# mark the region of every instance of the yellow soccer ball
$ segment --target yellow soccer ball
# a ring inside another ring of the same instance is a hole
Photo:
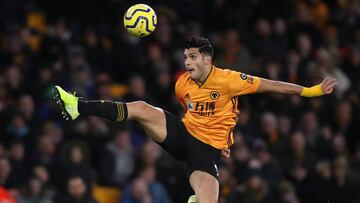
[[[145,4],[137,4],[132,6],[125,12],[124,17],[124,26],[127,31],[131,34],[137,37],[144,37],[152,33],[155,29],[157,25],[157,17],[155,11],[149,6]]]

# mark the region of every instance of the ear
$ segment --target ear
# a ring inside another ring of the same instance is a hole
[[[212,62],[212,57],[210,55],[206,54],[204,56],[204,63],[207,64],[211,64]]]

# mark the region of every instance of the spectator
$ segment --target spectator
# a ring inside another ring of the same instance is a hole
[[[50,175],[47,168],[43,165],[40,164],[38,165],[33,166],[31,174],[31,176],[33,176],[39,179],[41,179],[40,180],[45,188],[54,192],[55,192],[54,186],[51,179]]]
[[[53,203],[52,199],[54,194],[53,194],[49,191],[46,190],[46,188],[43,183],[40,179],[35,177],[31,177],[29,180],[27,185],[25,189],[22,194],[21,194],[17,200],[18,203]]]
[[[251,174],[246,182],[246,183],[243,188],[235,188],[235,190],[229,196],[229,197],[226,202],[230,203],[241,202],[247,203],[254,202],[254,203],[267,202],[271,203],[274,202],[273,199],[272,194],[271,194],[267,185],[264,179],[262,179],[260,175],[255,171],[251,171]]]
[[[38,137],[36,145],[37,152],[33,156],[34,160],[33,161],[38,164],[43,164],[50,168],[57,164],[56,150],[56,144],[49,134],[43,134]]]
[[[335,78],[339,84],[336,89],[335,93],[338,98],[341,98],[346,91],[350,88],[350,81],[349,79],[341,69],[335,66],[330,54],[328,50],[324,49],[319,49],[317,55],[317,63],[320,74],[324,78],[329,76]]]
[[[68,179],[67,184],[67,192],[64,194],[58,194],[58,195],[55,199],[55,203],[96,203],[96,200],[93,199],[89,192],[83,179],[79,176],[73,176]]]
[[[4,78],[1,74],[0,77],[0,111],[3,115],[3,112],[10,107],[13,101],[12,95],[9,93],[9,89],[6,87],[6,83]]]
[[[25,161],[25,148],[23,143],[21,142],[13,142],[10,147],[9,152],[9,158],[11,165],[11,178],[16,186],[20,186],[23,182],[22,182],[25,178],[27,172],[26,170],[27,164]]]
[[[129,89],[128,93],[124,96],[124,100],[129,102],[131,101],[142,100],[150,103],[154,102],[153,100],[148,94],[146,86],[146,82],[144,78],[142,76],[138,75],[135,75],[131,77],[129,81]]]
[[[159,105],[159,107],[166,109],[170,112],[172,112],[176,113],[177,111],[177,105],[174,104],[174,102],[170,102],[168,101],[173,101],[175,99],[173,94],[174,88],[174,83],[173,85],[172,77],[170,73],[166,71],[161,71],[156,74],[157,76],[157,80],[155,86],[156,92],[154,95],[154,99]]]
[[[229,166],[225,165],[221,165],[218,167],[219,173],[219,183],[220,187],[219,198],[219,202],[225,202],[226,200],[229,196],[231,191],[236,185],[236,179],[234,178]]]
[[[349,54],[344,60],[343,69],[345,73],[350,80],[353,88],[358,88],[359,86],[360,76],[359,78],[360,68],[360,48],[357,44],[357,46],[353,45],[355,46],[350,47]]]
[[[238,31],[235,29],[229,29],[222,33],[222,34],[220,42],[221,50],[221,51],[217,57],[216,55],[216,64],[220,67],[230,67],[234,70],[249,73],[254,72],[254,70],[252,70],[253,63],[252,58],[252,56],[247,48],[240,40]]]
[[[359,179],[355,176],[349,172],[347,159],[344,157],[338,157],[333,163],[334,182],[332,184],[330,195],[330,197],[331,201],[336,202],[346,202],[344,201],[353,202],[359,202],[360,200],[359,193],[358,193],[356,188],[360,187],[359,186]]]
[[[274,22],[273,23],[273,36],[274,46],[278,47],[279,48],[275,50],[276,52],[273,59],[279,61],[286,57],[290,45],[289,44],[289,38],[288,34],[286,21],[282,18],[276,18]]]
[[[139,163],[141,163],[141,166],[145,167],[146,166],[155,166],[158,160],[161,155],[161,150],[159,146],[153,141],[151,140],[147,140],[143,145],[140,152],[140,159]]]
[[[2,188],[11,189],[15,186],[13,181],[11,178],[12,169],[10,163],[9,159],[7,157],[3,156],[1,157],[0,158],[0,185]]]
[[[327,201],[330,199],[331,188],[332,176],[331,164],[330,162],[325,160],[320,160],[316,165],[316,171],[312,188],[314,188],[316,192],[317,195],[312,197],[314,201],[318,202]]]
[[[130,193],[126,195],[121,199],[120,203],[134,203],[138,202],[147,203],[151,203],[153,202],[153,198],[150,193],[148,185],[144,179],[140,178],[136,178],[132,183],[131,186]]]
[[[130,140],[130,135],[129,131],[125,129],[121,129],[116,132],[113,141],[108,143],[104,152],[101,159],[99,171],[99,178],[100,184],[104,185],[117,186],[123,186],[128,182],[130,177],[133,173],[134,167],[134,152],[131,145]]]
[[[270,23],[268,19],[262,18],[257,21],[255,25],[254,41],[252,43],[252,51],[255,55],[256,56],[261,58],[259,59],[266,59],[264,60],[270,59],[274,56],[275,50],[275,45],[271,37],[272,33],[272,29]]]
[[[261,129],[261,133],[260,137],[266,141],[266,142],[271,144],[277,142],[278,138],[279,140],[278,123],[277,118],[274,114],[270,112],[265,112],[267,113],[263,113],[261,119],[261,124],[262,128]]]
[[[19,67],[15,65],[10,65],[7,69],[5,75],[11,94],[18,96],[20,93],[21,89],[23,89],[22,84],[23,79],[22,78],[22,74]]]
[[[350,157],[347,150],[346,145],[346,141],[343,135],[339,133],[340,134],[335,134],[333,140],[332,151],[333,149],[334,158],[341,157],[345,157],[350,158]]]
[[[28,136],[30,129],[28,125],[26,124],[25,120],[21,115],[17,114],[13,116],[11,122],[7,127],[8,138],[9,142],[17,139],[23,139],[23,140]]]
[[[284,180],[279,184],[278,189],[278,201],[276,202],[287,203],[300,203],[300,201],[296,194],[296,192],[294,186],[288,181]]]
[[[311,152],[307,150],[306,140],[304,134],[301,132],[294,132],[291,136],[289,142],[289,148],[286,153],[279,157],[281,166],[284,174],[288,174],[290,173],[289,169],[298,164],[301,164],[305,169],[306,170],[312,170],[315,164],[317,159],[315,155]]]
[[[263,178],[272,186],[278,185],[281,179],[282,175],[280,172],[280,167],[277,160],[271,154],[268,150],[266,145],[265,144],[260,142],[258,143],[255,142],[254,147],[252,154],[260,161],[262,170]]]
[[[149,187],[149,191],[151,195],[153,198],[154,202],[159,203],[171,203],[171,201],[167,192],[165,188],[161,183],[156,180],[156,172],[157,172],[154,166],[148,166],[140,170],[139,175],[139,177],[146,181]]]
[[[17,105],[19,109],[20,114],[24,117],[25,121],[30,124],[36,121],[35,114],[35,106],[34,101],[32,96],[28,94],[22,94],[18,100],[18,104]]]
[[[357,171],[358,176],[360,176],[360,146],[359,144],[356,148],[356,149],[354,153],[354,155],[352,159],[351,166],[353,167],[351,167],[356,173]]]
[[[314,200],[314,196],[312,192],[315,190],[313,180],[311,176],[311,171],[307,168],[301,163],[293,163],[289,171],[290,178],[289,179],[291,180],[295,187],[297,196],[298,196],[302,203],[303,202],[313,202]]]
[[[61,172],[58,172],[58,179],[60,188],[65,188],[67,183],[62,180],[67,180],[72,176],[80,176],[86,184],[86,188],[90,191],[92,190],[92,186],[95,180],[95,174],[94,170],[90,166],[90,153],[87,147],[86,143],[79,140],[75,140],[72,142],[68,142],[67,145],[64,145],[62,159],[60,168]]]
[[[318,119],[316,115],[313,111],[308,111],[310,112],[304,112],[301,116],[301,121],[300,125],[303,132],[306,138],[307,143],[306,143],[308,148],[313,151],[319,139],[320,133],[319,124]]]

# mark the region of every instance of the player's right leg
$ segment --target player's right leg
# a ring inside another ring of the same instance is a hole
[[[98,101],[87,101],[81,100],[76,96],[65,91],[59,86],[55,86],[53,91],[53,95],[56,102],[61,106],[63,117],[69,120],[75,120],[80,114],[87,115],[92,115],[102,117],[113,121],[122,122],[126,121],[128,119],[134,120],[140,123],[149,137],[160,144],[165,140],[167,133],[165,114],[163,110],[152,106],[143,101],[138,101],[126,103],[121,102],[105,101],[100,100]]]

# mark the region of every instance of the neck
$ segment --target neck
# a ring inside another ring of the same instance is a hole
[[[204,70],[204,72],[201,77],[197,80],[196,79],[196,83],[200,84],[200,85],[204,83],[208,77],[211,71],[212,67],[211,63],[210,65],[205,65]]]

